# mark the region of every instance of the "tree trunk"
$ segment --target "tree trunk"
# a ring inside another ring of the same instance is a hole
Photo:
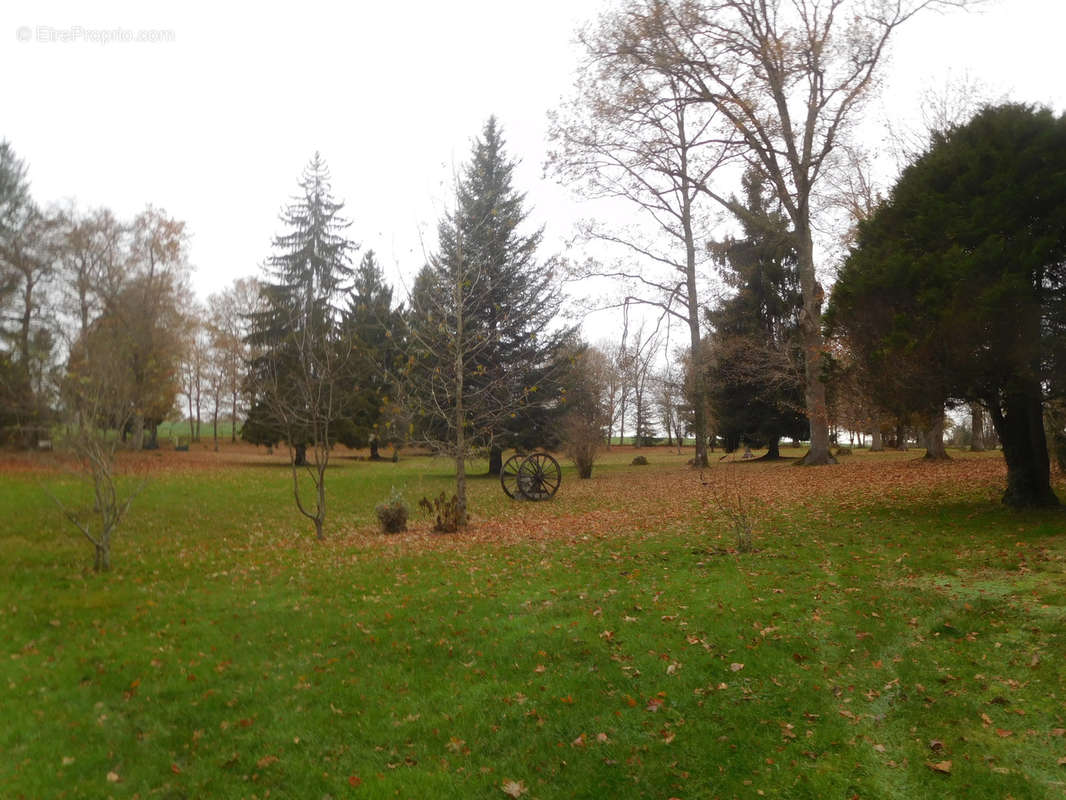
[[[489,458],[488,475],[493,476],[500,476],[502,469],[502,448],[494,445],[490,449]]]
[[[306,444],[302,443],[294,445],[294,459],[293,463],[297,466],[306,466],[307,464],[306,454],[307,448]]]
[[[213,447],[215,452],[219,451],[218,422],[218,413],[217,402],[216,405],[213,416]]]
[[[1059,502],[1050,485],[1050,462],[1043,423],[1041,388],[1038,382],[1030,379],[1020,387],[1004,394],[1002,406],[990,402],[989,409],[993,426],[1000,440],[1007,467],[1007,487],[1002,502],[1016,509],[1059,506]]]
[[[798,269],[803,300],[803,309],[799,326],[804,354],[805,394],[806,411],[810,426],[810,449],[799,463],[812,466],[832,464],[837,462],[830,452],[828,411],[826,397],[826,389],[823,379],[823,354],[824,346],[821,328],[821,307],[825,292],[817,282],[813,256],[813,244],[807,210],[803,208],[802,213],[804,223],[796,226],[799,237],[798,257]]]
[[[780,448],[779,449],[780,437],[772,437],[769,439],[767,452],[762,458],[766,460],[777,460],[781,459]]]
[[[95,545],[94,562],[94,571],[99,572],[105,572],[110,571],[111,567],[110,552],[109,543]]]
[[[455,458],[456,468],[456,487],[457,509],[457,524],[459,528],[465,527],[467,520],[467,495],[465,461],[465,457],[461,451]],[[463,443],[460,439],[460,447]]]
[[[231,443],[235,444],[237,440],[237,413],[238,397],[237,392],[234,392],[232,396],[232,416],[231,439]]]
[[[317,489],[317,501],[318,503],[314,520],[317,541],[324,541],[324,522],[326,515],[326,497],[324,483],[324,479],[326,464],[320,461],[317,465],[318,478]],[[318,451],[316,451],[316,463],[318,460]]]
[[[945,420],[943,409],[932,421],[931,425],[925,430],[924,435],[926,452],[923,458],[930,460],[950,460],[946,450],[943,436]]]
[[[684,228],[686,244],[686,280],[688,303],[688,319],[690,338],[690,361],[693,410],[693,427],[695,438],[695,450],[693,466],[697,468],[704,468],[708,466],[707,446],[707,423],[705,409],[705,391],[703,371],[700,356],[702,351],[701,342],[700,309],[697,299],[695,246],[691,225],[690,212],[686,201],[686,212],[684,220]],[[685,197],[689,197],[686,190]]]
[[[144,440],[144,419],[142,414],[138,413],[134,415],[133,421],[131,446],[133,450],[138,451],[143,450]]]
[[[870,448],[871,452],[883,452],[884,448],[881,429],[879,424],[874,424],[871,434],[871,446]]]
[[[370,459],[376,461],[381,459],[379,451],[379,444],[376,437],[372,437],[369,442],[370,454]]]
[[[970,452],[983,452],[985,448],[984,419],[984,415],[982,407],[977,403],[970,404],[971,416],[971,441]]]
[[[907,444],[907,435],[905,427],[901,424],[897,424],[895,431],[895,441],[894,445],[896,450],[901,451],[905,451],[908,449]]]

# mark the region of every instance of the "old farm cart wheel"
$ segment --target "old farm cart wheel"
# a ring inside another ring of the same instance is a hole
[[[506,494],[513,499],[536,501],[549,499],[554,496],[561,483],[561,469],[557,461],[548,453],[535,453],[526,457],[514,455],[505,462],[501,470],[501,484]]]
[[[515,454],[510,457],[503,465],[501,470],[500,477],[501,484],[504,491],[507,496],[512,499],[522,499],[518,489],[518,470],[525,457],[521,455]]]

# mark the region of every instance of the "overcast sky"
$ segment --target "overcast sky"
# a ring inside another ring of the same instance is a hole
[[[571,40],[577,27],[604,6],[596,0],[458,0],[288,4],[8,2],[0,8],[0,73],[5,76],[0,113],[0,133],[28,163],[34,196],[42,204],[73,197],[83,209],[103,204],[128,217],[151,203],[188,222],[195,285],[201,297],[257,270],[279,228],[278,212],[294,192],[301,170],[315,150],[321,151],[332,171],[335,194],[345,202],[356,240],[376,250],[392,273],[409,279],[423,262],[420,231],[432,241],[436,222],[447,201],[453,172],[467,158],[471,141],[491,113],[500,118],[512,155],[523,159],[515,183],[530,196],[534,220],[547,226],[548,248],[559,247],[579,212],[566,191],[542,177],[547,111],[568,94],[576,56]],[[923,88],[942,86],[948,74],[982,82],[991,95],[1066,109],[1061,52],[1066,13],[1064,0],[990,0],[982,11],[922,15],[898,33],[887,69],[883,113],[900,118],[913,114]],[[145,31],[161,41],[102,41],[116,28],[135,38]]]

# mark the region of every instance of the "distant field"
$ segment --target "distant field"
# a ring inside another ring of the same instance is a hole
[[[629,465],[637,451],[626,445],[605,453],[589,481],[579,481],[568,464],[556,499],[536,504],[509,502],[494,479],[471,480],[472,528],[462,534],[438,535],[416,511],[407,534],[379,534],[372,508],[396,486],[413,504],[452,485],[448,461],[403,454],[396,465],[341,451],[329,473],[328,541],[320,545],[295,511],[284,456],[244,445],[212,451],[209,436],[186,454],[167,449],[123,457],[124,482],[149,481],[118,536],[111,575],[92,575],[90,550],[63,521],[41,486],[89,509],[88,495],[57,461],[16,455],[0,456],[0,699],[0,798],[646,797],[651,798],[1049,798],[1066,796],[1066,514],[1012,513],[998,503],[1005,475],[1001,455],[955,452],[949,464],[923,464],[919,452],[851,455],[829,469],[722,460],[701,473],[684,465],[692,452],[643,447],[649,466]],[[733,519],[751,522],[755,552],[737,553]]]

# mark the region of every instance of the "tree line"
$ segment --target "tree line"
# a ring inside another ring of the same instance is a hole
[[[671,441],[693,437],[697,467],[715,445],[762,444],[774,458],[783,438],[810,441],[804,464],[831,464],[833,440],[844,430],[903,445],[911,428],[920,430],[931,454],[941,453],[945,409],[970,404],[974,439],[986,416],[1003,447],[1009,473],[1005,501],[1016,506],[1052,504],[1047,436],[1062,440],[1063,326],[1061,119],[1039,109],[1006,104],[939,128],[914,153],[888,198],[869,190],[850,132],[877,88],[879,67],[895,30],[925,9],[966,3],[930,0],[819,0],[790,4],[745,0],[628,0],[603,14],[578,36],[585,57],[572,95],[551,118],[549,170],[585,195],[628,205],[637,213],[632,225],[583,224],[590,258],[543,256],[543,229],[532,225],[498,121],[489,118],[454,183],[454,195],[438,224],[437,242],[401,303],[372,251],[361,252],[320,155],[311,158],[259,277],[243,279],[198,308],[191,304],[185,225],[152,206],[127,221],[104,209],[42,208],[31,197],[26,168],[7,142],[0,146],[0,306],[4,313],[0,362],[0,436],[27,448],[51,437],[55,425],[108,427],[135,448],[151,445],[181,396],[196,438],[207,415],[217,444],[220,417],[240,421],[247,441],[289,447],[295,503],[323,536],[328,461],[336,444],[368,448],[375,459],[383,446],[419,443],[455,459],[458,519],[466,519],[465,464],[480,452],[498,473],[505,449],[566,445],[585,476],[598,449],[628,428],[640,444],[665,431]],[[562,278],[611,278],[625,321],[620,338],[590,347],[560,318]],[[818,265],[833,214],[844,207],[851,216],[842,259]],[[682,346],[666,352],[672,320],[688,334]],[[655,311],[641,323],[628,314],[636,305]],[[841,271],[830,298],[822,285]]]

